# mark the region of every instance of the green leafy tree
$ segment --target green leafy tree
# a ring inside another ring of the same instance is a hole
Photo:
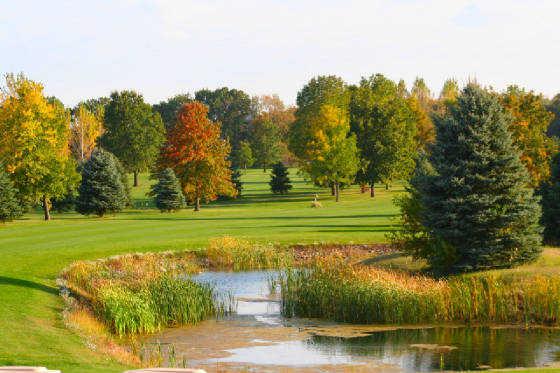
[[[360,151],[360,170],[357,177],[359,182],[370,185],[371,196],[375,196],[375,183],[382,183],[388,184],[393,180],[407,178],[414,168],[414,162],[417,152],[417,144],[418,122],[420,118],[417,111],[424,112],[419,105],[411,106],[418,101],[412,97],[408,99],[401,96],[395,83],[378,73],[368,79],[363,78],[358,86],[352,89],[352,96],[350,104],[350,124],[352,133],[356,135],[358,147]]]
[[[192,101],[193,100],[190,94],[180,94],[172,97],[153,106],[154,111],[159,113],[165,126],[166,130],[173,128],[176,123],[179,111],[184,104]]]
[[[69,147],[70,125],[70,117],[69,113],[58,100],[46,99],[43,94],[43,86],[22,76],[6,75],[6,85],[0,97],[0,161],[4,164],[5,170],[9,173],[23,203],[30,204],[41,202],[43,208],[45,220],[50,220],[50,208],[52,199],[64,196],[69,186],[78,182],[79,176],[76,172],[74,162],[70,155]]]
[[[268,167],[279,160],[281,155],[280,140],[280,132],[278,127],[272,121],[268,116],[260,116],[252,122],[252,149],[254,150],[255,160],[258,165],[266,172]]]
[[[272,192],[276,194],[286,194],[292,187],[290,179],[288,170],[282,162],[278,162],[273,165],[271,176],[271,179],[269,183]]]
[[[18,192],[14,186],[8,174],[5,172],[4,167],[0,166],[0,222],[4,223],[12,220],[20,216],[22,212],[20,201],[17,196]]]
[[[91,156],[85,163],[82,170],[82,180],[78,190],[79,195],[76,201],[76,211],[84,215],[94,214],[101,217],[108,213],[113,213],[121,211],[127,205],[127,200],[126,189],[122,182],[122,176],[114,156],[101,148],[98,148],[93,151]]]
[[[557,155],[552,163],[552,167],[551,178],[544,183],[540,189],[542,210],[542,216],[541,221],[544,228],[544,236],[545,242],[556,245],[560,243],[560,155]]]
[[[238,159],[237,153],[239,153],[241,142],[245,140],[249,140],[250,135],[249,126],[252,110],[252,104],[250,96],[240,90],[223,87],[215,90],[203,89],[196,92],[195,97],[196,100],[203,103],[208,106],[208,116],[210,120],[220,123],[221,127],[221,137],[230,143],[233,162]],[[238,168],[241,164],[233,164]]]
[[[184,196],[182,192],[180,184],[175,174],[172,169],[167,168],[157,174],[158,181],[151,188],[149,195],[153,197],[157,208],[163,212],[170,212],[182,209],[186,204]]]
[[[237,154],[237,159],[235,163],[244,169],[251,167],[255,161],[250,143],[247,141],[242,141],[240,144],[240,148]]]
[[[120,161],[127,172],[134,174],[134,186],[138,186],[138,173],[148,169],[154,162],[157,156],[165,134],[163,123],[159,114],[152,111],[152,106],[144,102],[143,96],[133,91],[112,92],[104,114],[105,131],[100,140],[101,146],[114,154]]]
[[[430,113],[433,103],[432,95],[430,90],[425,82],[423,78],[417,77],[414,82],[410,94],[411,96],[417,99],[420,104],[426,112]]]
[[[528,186],[529,176],[520,159],[520,153],[514,145],[509,129],[512,118],[505,113],[496,96],[473,84],[469,84],[459,97],[457,103],[443,120],[437,123],[437,137],[430,159],[435,174],[423,177],[417,188],[421,197],[421,213],[420,220],[430,236],[430,244],[421,253],[437,272],[461,272],[514,266],[536,258],[541,250],[541,229],[539,225],[540,210],[538,200]]]

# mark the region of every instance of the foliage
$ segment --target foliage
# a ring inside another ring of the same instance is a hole
[[[560,278],[552,273],[530,273],[490,271],[467,275],[460,275],[438,280],[420,275],[412,275],[405,272],[349,265],[338,259],[321,260],[309,269],[297,269],[289,271],[280,281],[283,315],[322,318],[343,322],[364,323],[413,324],[445,322],[486,323],[515,323],[557,325],[560,321]]]
[[[6,221],[10,221],[20,216],[22,212],[19,200],[17,196],[17,189],[14,187],[9,175],[5,172],[4,167],[0,166],[0,222],[5,223]]]
[[[552,177],[541,186],[539,193],[542,197],[541,203],[542,209],[542,213],[541,222],[544,227],[544,239],[546,243],[556,244],[560,243],[560,155],[557,155],[552,163]]]
[[[94,214],[101,217],[108,213],[112,213],[120,211],[126,206],[127,200],[126,190],[123,184],[116,160],[111,154],[101,148],[97,148],[83,166],[82,173],[82,179],[79,189],[79,195],[76,201],[76,210],[80,213],[85,215]]]
[[[269,184],[272,192],[276,194],[286,194],[292,187],[291,182],[289,176],[288,170],[282,162],[278,162],[273,165],[271,177]]]
[[[447,104],[456,102],[459,95],[459,85],[457,79],[447,79],[444,84],[440,93],[439,100]]]
[[[144,102],[143,96],[133,91],[112,92],[109,103],[106,107],[104,119],[105,131],[100,140],[100,145],[115,155],[120,161],[127,172],[133,172],[135,176],[134,186],[138,186],[136,174],[149,168],[155,160],[164,137],[164,127],[160,115],[152,111],[152,106]]]
[[[280,131],[276,124],[272,122],[271,118],[267,115],[260,115],[251,122],[251,131],[252,149],[254,150],[255,162],[266,172],[268,167],[279,160],[280,156]]]
[[[397,85],[382,75],[378,74],[367,79],[363,78],[358,87],[353,88],[350,106],[350,123],[352,133],[356,134],[358,147],[360,151],[360,171],[358,175],[358,181],[370,185],[373,197],[375,183],[389,183],[393,180],[407,178],[414,168],[414,160],[417,148],[417,124],[421,118],[417,116],[421,111],[421,107],[414,111],[410,104],[415,102],[415,98],[405,99],[399,94]]]
[[[42,85],[27,79],[22,75],[17,76],[7,75],[4,93],[0,98],[0,132],[3,136],[0,140],[0,160],[11,177],[22,201],[28,203],[35,203],[41,200],[44,210],[45,220],[49,220],[50,199],[63,196],[66,192],[68,185],[77,184],[78,178],[74,164],[70,157],[68,148],[69,130],[69,115],[62,105],[54,101],[50,102],[44,97]]]
[[[165,101],[161,101],[160,103],[153,105],[153,110],[159,113],[161,117],[164,124],[166,130],[173,128],[177,120],[177,116],[181,108],[184,104],[192,101],[193,100],[190,94],[179,94],[172,97]]]
[[[408,100],[409,105],[411,110],[416,121],[416,125],[417,129],[415,138],[418,145],[422,151],[428,151],[430,146],[432,145],[435,140],[435,129],[434,124],[428,113],[420,104],[420,102],[415,97],[411,96]]]
[[[547,109],[554,114],[553,120],[551,121],[549,126],[547,132],[549,136],[554,136],[560,139],[560,94],[555,95],[547,104]]]
[[[275,246],[271,244],[264,244],[252,243],[248,241],[227,236],[210,239],[207,249],[199,254],[204,257],[208,265],[212,268],[229,268],[236,271],[257,269],[282,268],[286,268],[292,266],[293,262],[293,254],[292,250]]]
[[[180,184],[175,174],[172,169],[166,168],[157,174],[158,182],[152,186],[150,196],[155,197],[155,204],[158,209],[163,212],[170,212],[179,210],[185,206],[185,199],[182,192]]]
[[[184,105],[180,111],[176,125],[168,132],[167,141],[162,149],[159,164],[160,168],[171,168],[180,180],[183,191],[188,201],[195,204],[195,212],[200,208],[200,200],[212,201],[216,199],[218,195],[227,196],[235,196],[235,190],[231,181],[231,174],[230,163],[227,159],[230,149],[228,141],[220,139],[220,125],[208,119],[208,109],[204,104],[195,101]]]
[[[223,87],[213,91],[206,89],[199,90],[195,94],[195,99],[200,102],[208,106],[208,117],[211,121],[219,123],[221,127],[221,136],[228,141],[232,148],[233,160],[238,160],[237,153],[240,148],[241,141],[249,140],[249,122],[251,115],[251,98],[244,92],[240,90]],[[240,164],[233,164],[239,168]]]
[[[74,111],[72,118],[70,130],[70,148],[74,157],[78,162],[82,162],[89,157],[96,146],[97,140],[103,131],[103,124],[96,115],[88,110],[84,104],[80,104]]]
[[[549,138],[546,133],[549,125],[554,116],[546,109],[543,97],[532,92],[528,92],[516,86],[510,86],[507,90],[501,97],[501,102],[507,110],[513,117],[510,127],[514,143],[522,151],[521,158],[531,177],[530,186],[537,187],[544,181],[550,177],[550,166],[551,158],[557,151],[555,141]]]
[[[239,150],[236,155],[237,159],[235,163],[244,169],[246,169],[254,165],[255,161],[250,143],[247,141],[241,141]]]
[[[410,96],[418,100],[418,101],[422,107],[426,112],[430,112],[433,102],[432,95],[430,90],[425,82],[423,78],[417,77],[413,83],[413,85],[411,89]]]
[[[430,159],[435,174],[423,177],[417,186],[421,199],[421,221],[431,238],[430,249],[421,253],[436,271],[451,272],[470,271],[491,268],[510,267],[536,258],[541,250],[540,228],[538,222],[540,211],[537,199],[527,184],[529,180],[527,172],[520,159],[520,154],[513,144],[509,131],[510,117],[505,114],[497,98],[476,85],[470,84],[462,92],[457,103],[443,120],[437,123],[437,137]]]
[[[240,197],[242,192],[243,186],[243,184],[241,180],[241,171],[236,168],[231,170],[231,181],[234,187],[236,193],[235,194],[236,197]]]

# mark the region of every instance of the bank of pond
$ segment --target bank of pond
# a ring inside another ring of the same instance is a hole
[[[498,270],[435,279],[423,274],[418,265],[383,246],[320,245],[289,247],[252,243],[229,237],[210,240],[208,247],[200,250],[122,255],[100,260],[75,262],[61,274],[60,282],[66,302],[65,321],[99,349],[130,365],[201,366],[207,370],[266,365],[268,369],[311,369],[318,366],[325,371],[336,371],[348,365],[356,369],[432,370],[437,369],[463,370],[467,369],[545,366],[560,361],[560,275],[560,250],[547,249],[536,263],[514,269]]]

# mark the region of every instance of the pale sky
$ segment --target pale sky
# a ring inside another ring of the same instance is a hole
[[[55,1],[0,0],[0,74],[24,72],[29,78],[44,83],[47,95],[56,95],[67,105],[73,105],[82,99],[107,95],[113,90],[132,89],[142,92],[148,102],[154,103],[179,93],[224,86],[241,89],[252,95],[276,93],[288,103],[294,103],[297,92],[311,77],[323,74],[337,74],[350,83],[357,82],[361,76],[381,73],[395,80],[402,78],[410,85],[416,76],[423,77],[434,93],[439,93],[444,80],[455,76],[462,84],[473,76],[482,84],[501,89],[512,83],[552,96],[560,91],[560,0],[363,0],[266,0],[196,1],[192,0],[144,1],[125,0]]]

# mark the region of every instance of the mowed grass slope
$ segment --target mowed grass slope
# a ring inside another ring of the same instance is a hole
[[[381,242],[386,240],[385,234],[392,229],[397,211],[391,200],[403,187],[397,186],[388,191],[381,187],[373,200],[367,194],[360,194],[357,186],[343,191],[341,202],[335,203],[328,190],[315,188],[296,175],[296,170],[290,170],[294,188],[287,196],[273,196],[268,189],[269,175],[259,170],[249,170],[243,175],[244,189],[242,198],[232,201],[219,201],[203,207],[201,212],[195,213],[189,209],[174,214],[163,214],[154,209],[151,201],[144,196],[152,182],[143,174],[140,187],[133,189],[135,208],[116,215],[103,218],[84,217],[74,213],[53,214],[54,221],[42,222],[40,213],[30,214],[15,222],[0,226],[0,365],[43,365],[66,372],[120,372],[127,368],[114,363],[86,346],[83,340],[63,325],[61,314],[63,305],[55,284],[56,277],[64,267],[75,260],[100,258],[120,253],[203,247],[209,238],[230,235],[256,241],[286,243],[339,242]],[[309,206],[316,192],[324,208],[314,209]]]

